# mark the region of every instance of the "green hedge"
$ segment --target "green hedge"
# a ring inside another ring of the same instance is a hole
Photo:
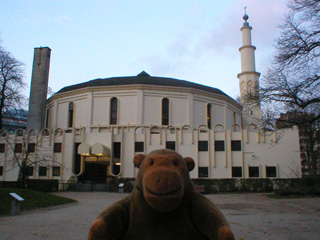
[[[33,190],[44,192],[51,192],[58,191],[59,181],[57,180],[47,180],[31,179],[27,179],[27,188]]]
[[[293,189],[299,186],[306,186],[304,185],[312,186],[317,185],[317,180],[293,179],[192,179],[194,185],[201,185],[205,186],[205,193],[214,193],[237,192],[269,192],[276,191],[282,189],[292,188]],[[133,188],[134,180],[133,178],[113,178],[110,183],[111,185],[111,190],[115,192],[119,192],[119,183],[124,183],[124,192],[131,192]]]

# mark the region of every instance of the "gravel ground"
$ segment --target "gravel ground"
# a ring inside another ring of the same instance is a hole
[[[252,240],[250,239],[269,240],[295,240],[320,239],[320,198],[288,199],[277,200],[268,198],[265,194],[217,194],[213,195],[205,195],[210,199],[220,208],[225,215],[237,239]],[[75,240],[86,239],[88,230],[91,224],[100,212],[109,205],[115,201],[123,198],[126,194],[100,192],[60,192],[56,194],[78,200],[80,202],[65,205],[30,211],[23,212],[17,216],[4,216],[0,217],[0,239],[21,239],[25,240],[32,239],[62,239]]]

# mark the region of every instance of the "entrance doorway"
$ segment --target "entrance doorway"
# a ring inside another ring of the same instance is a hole
[[[109,166],[109,162],[86,162],[85,165],[85,169],[84,173],[80,176],[78,178],[78,182],[81,183],[100,183],[104,184],[107,183],[108,172]]]

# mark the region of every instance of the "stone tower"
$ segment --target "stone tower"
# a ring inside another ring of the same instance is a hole
[[[255,51],[256,47],[252,45],[251,36],[251,32],[252,28],[247,21],[249,17],[246,13],[243,17],[245,21],[242,28],[240,29],[242,33],[242,45],[239,49],[241,56],[241,73],[238,74],[240,89],[241,103],[243,106],[243,119],[244,127],[251,123],[255,124],[259,127],[261,127],[262,120],[262,112],[260,107],[259,98],[259,81],[260,73],[256,72],[255,65]]]
[[[27,128],[30,129],[35,129],[40,130],[44,127],[45,113],[47,95],[48,87],[49,71],[50,61],[51,49],[47,47],[41,47],[39,48],[35,48],[34,53],[34,58],[32,74],[30,93],[29,106]]]

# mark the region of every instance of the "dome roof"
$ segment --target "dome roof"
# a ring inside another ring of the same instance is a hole
[[[65,87],[58,91],[57,94],[80,89],[84,88],[93,87],[115,86],[128,85],[147,85],[168,86],[172,87],[191,88],[196,89],[208,92],[226,96],[230,98],[227,94],[216,88],[211,87],[183,80],[173,79],[175,78],[155,77],[151,76],[144,71],[136,76],[121,77],[103,78],[96,79],[86,82]]]

